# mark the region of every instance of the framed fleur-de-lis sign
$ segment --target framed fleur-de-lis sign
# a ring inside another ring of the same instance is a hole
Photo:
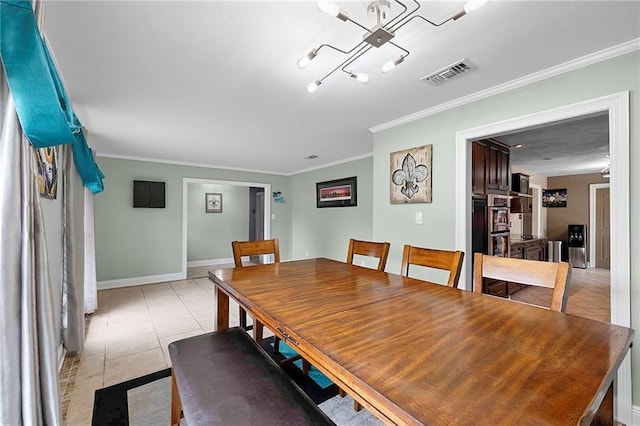
[[[394,204],[417,203],[432,203],[432,144],[419,147],[390,153],[390,202]]]

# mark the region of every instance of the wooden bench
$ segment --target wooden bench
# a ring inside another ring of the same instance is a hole
[[[197,336],[173,342],[168,346],[172,364],[172,425],[180,425],[181,409],[188,425],[229,425],[248,424],[272,425],[280,424],[303,425],[335,425],[246,332],[238,327]]]

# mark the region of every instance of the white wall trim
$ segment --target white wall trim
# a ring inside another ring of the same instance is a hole
[[[373,151],[365,154],[336,161],[335,162],[327,163],[298,171],[293,173],[288,174],[287,176],[292,176],[312,171],[326,168],[338,165],[371,157],[373,157]]]
[[[188,209],[188,183],[225,185],[232,186],[254,187],[263,188],[265,192],[264,203],[264,238],[267,239],[271,238],[270,221],[271,223],[271,201],[272,197],[271,188],[271,184],[249,182],[217,180],[212,179],[192,178],[183,177],[183,205],[182,228],[182,279],[186,279],[187,275],[187,241]]]
[[[62,369],[65,357],[66,357],[66,350],[62,342],[59,346],[58,349],[58,371],[59,373]]]
[[[542,225],[541,219],[542,213],[541,209],[542,195],[542,187],[537,184],[530,183],[530,187],[536,195],[533,199],[537,199],[538,203],[532,208],[536,209],[536,222],[535,227],[533,230],[533,234],[539,236],[543,236],[542,228],[541,223]]]
[[[150,162],[164,164],[215,169],[222,170],[247,172],[252,173],[275,175],[288,177],[307,172],[333,166],[355,161],[373,156],[373,152],[371,152],[343,159],[330,163],[326,163],[313,167],[292,172],[281,172],[265,170],[259,170],[240,168],[236,168],[225,166],[201,163],[175,161],[175,160],[158,159],[154,158],[130,156],[97,152],[95,156],[99,157],[119,159],[134,161]]]
[[[633,426],[640,425],[640,406],[633,405],[633,415],[632,422],[630,426]]]
[[[607,183],[601,183],[597,184],[589,184],[589,225],[590,229],[588,230],[589,236],[589,268],[595,268],[596,260],[596,234],[595,230],[596,224],[596,200],[595,198],[597,189],[609,188],[611,184]]]
[[[139,285],[179,280],[186,279],[182,272],[178,273],[173,273],[154,275],[112,280],[98,281],[97,286],[99,290],[106,289],[119,288]]]
[[[187,267],[197,267],[213,265],[229,264],[233,264],[235,259],[231,258],[220,258],[218,259],[211,259],[187,262]]]
[[[471,213],[471,141],[562,120],[600,112],[608,112],[610,141],[609,146],[611,169],[610,187],[611,221],[611,258],[616,260],[611,264],[611,323],[630,327],[631,319],[630,296],[630,238],[628,230],[630,221],[629,200],[629,92],[627,91],[498,122],[456,132],[456,163],[455,202],[455,248],[471,254],[471,235],[470,231]],[[632,390],[630,352],[618,371],[616,383],[616,419],[628,425],[632,419]],[[467,289],[471,272],[471,262],[467,262],[461,273],[461,283]]]
[[[540,81],[549,78],[606,60],[638,50],[640,50],[640,39],[635,39],[585,56],[505,83],[444,103],[435,106],[370,128],[371,133],[375,133],[408,123],[416,120],[458,107]]]

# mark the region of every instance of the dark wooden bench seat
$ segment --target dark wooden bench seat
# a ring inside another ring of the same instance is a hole
[[[201,425],[335,425],[317,406],[288,376],[248,334],[239,327],[183,339],[168,345],[172,364],[172,425],[179,425],[181,408],[189,426]]]

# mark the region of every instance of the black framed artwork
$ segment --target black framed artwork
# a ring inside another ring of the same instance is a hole
[[[317,208],[334,207],[346,207],[357,206],[357,177],[352,177],[316,183],[316,190]]]

